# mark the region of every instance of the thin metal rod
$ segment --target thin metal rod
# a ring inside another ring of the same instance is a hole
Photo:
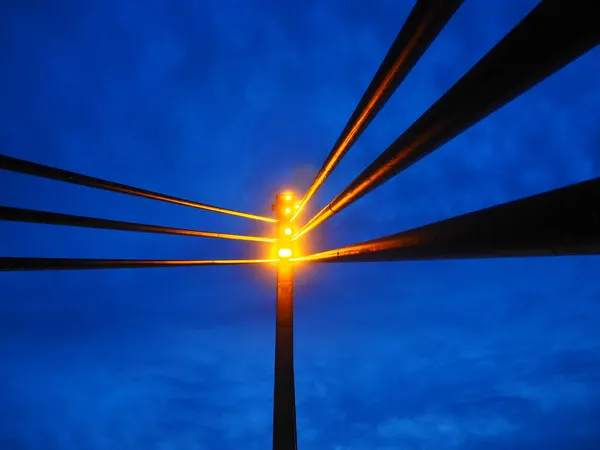
[[[225,214],[261,221],[274,223],[276,220],[272,218],[255,215],[196,202],[137,188],[92,177],[12,157],[4,155],[0,155],[0,168],[11,171],[74,184],[147,198]]]
[[[273,243],[277,240],[273,238],[260,237],[182,229],[159,226],[112,220],[73,215],[12,207],[0,206],[0,220],[70,226],[92,228],[142,232],[182,235],[201,237]]]
[[[0,271],[67,270],[100,269],[126,269],[195,266],[236,265],[262,264],[275,263],[279,260],[274,259],[256,260],[138,260],[116,259],[86,259],[64,258],[38,258],[16,257],[0,257]]]
[[[306,233],[461,133],[600,43],[600,30],[595,2],[588,0],[544,0],[533,10],[427,111],[368,167],[295,235],[294,240]]]
[[[385,237],[296,259],[295,261],[318,262],[363,262],[425,260],[541,256],[594,255],[600,254],[600,177],[588,181],[477,211]]]
[[[291,220],[295,220],[304,207],[316,192],[396,90],[461,5],[464,0],[418,0],[409,15],[359,103],[302,200]]]

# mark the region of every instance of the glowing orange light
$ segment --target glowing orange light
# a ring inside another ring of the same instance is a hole
[[[288,227],[284,229],[284,234],[289,236],[290,235],[292,234],[292,229]]]
[[[291,211],[290,208],[286,208],[284,211],[285,214],[288,215],[289,215]]]
[[[287,258],[291,257],[292,253],[292,250],[288,248],[282,248],[278,250],[278,253],[279,257],[283,258]]]
[[[290,198],[292,198],[290,194],[288,194],[285,196],[285,200],[288,201],[292,199]]]
[[[295,207],[295,209],[299,209],[300,208],[300,204],[296,204]]]

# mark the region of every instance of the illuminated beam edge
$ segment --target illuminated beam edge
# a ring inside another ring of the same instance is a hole
[[[20,159],[4,155],[0,155],[0,169],[7,170],[24,174],[100,189],[161,201],[220,213],[250,219],[273,223],[277,221],[272,218],[250,214],[233,210],[196,202],[137,188],[92,177]]]
[[[38,223],[66,226],[141,232],[178,235],[248,241],[271,243],[276,242],[275,238],[260,237],[182,229],[120,221],[57,213],[28,209],[0,206],[0,220],[19,222]]]
[[[418,0],[409,15],[345,127],[302,200],[291,220],[295,220],[304,207],[328,177],[355,142],[369,125],[419,60],[461,5],[464,0]]]
[[[64,258],[38,258],[16,257],[0,257],[0,271],[35,271],[58,270],[78,270],[101,269],[126,269],[151,268],[205,266],[245,265],[264,264],[275,263],[279,261],[275,259],[253,260],[138,260],[116,259],[86,259]]]
[[[513,257],[565,256],[570,255],[600,255],[600,177],[595,179],[470,213],[377,239],[296,259],[300,262],[371,262]]]
[[[463,132],[600,43],[600,28],[598,24],[595,2],[587,0],[543,0],[514,28],[449,90],[338,195],[294,235],[294,240],[308,232]]]

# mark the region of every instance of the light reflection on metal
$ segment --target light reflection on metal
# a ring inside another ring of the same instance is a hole
[[[0,206],[0,220],[70,226],[92,228],[155,233],[179,235],[247,241],[270,243],[274,243],[278,239],[272,238],[240,235],[183,229],[104,219],[58,213],[2,206]]]
[[[170,267],[203,266],[240,265],[263,264],[275,263],[279,260],[274,259],[236,260],[139,260],[117,259],[87,259],[65,258],[38,258],[16,257],[0,257],[0,271],[73,270],[98,269],[125,269]]]
[[[276,219],[246,213],[233,210],[187,200],[125,185],[104,180],[56,168],[11,157],[4,155],[0,155],[0,169],[3,169],[39,177],[100,189],[152,199],[230,215],[261,221],[275,223]]]
[[[464,0],[420,0],[416,3],[352,115],[320,170],[299,205],[292,219],[296,219],[304,207],[313,196],[355,142],[382,108],[461,5]]]
[[[541,256],[600,255],[600,178],[591,180],[470,213],[392,235],[291,260],[297,262],[365,262],[509,257]]]
[[[600,43],[600,33],[594,1],[543,0],[511,31],[369,166],[339,194],[310,220],[292,239],[298,238],[438,148]]]

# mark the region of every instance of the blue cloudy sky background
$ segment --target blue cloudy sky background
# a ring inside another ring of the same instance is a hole
[[[298,2],[221,0],[217,2],[107,0],[71,1],[8,0],[0,5],[0,146],[5,154],[186,198],[267,215],[274,193],[288,187],[300,193],[312,180],[412,7],[412,2],[331,0]],[[599,257],[406,263],[302,267],[297,275],[296,363],[299,447],[306,449],[592,449],[600,448],[600,284],[597,280]],[[69,449],[261,449],[270,448],[274,341],[274,274],[268,268],[194,268],[182,269],[0,274],[0,448],[10,450]],[[310,234],[310,248],[323,249],[374,237],[600,176],[600,53],[596,48]],[[329,200],[451,86],[538,2],[534,0],[467,1],[316,197],[313,211]],[[0,255],[9,256],[172,258],[255,257],[265,250],[260,245],[159,235],[1,223]],[[0,172],[0,204],[213,231],[267,235],[268,226],[208,212]]]

